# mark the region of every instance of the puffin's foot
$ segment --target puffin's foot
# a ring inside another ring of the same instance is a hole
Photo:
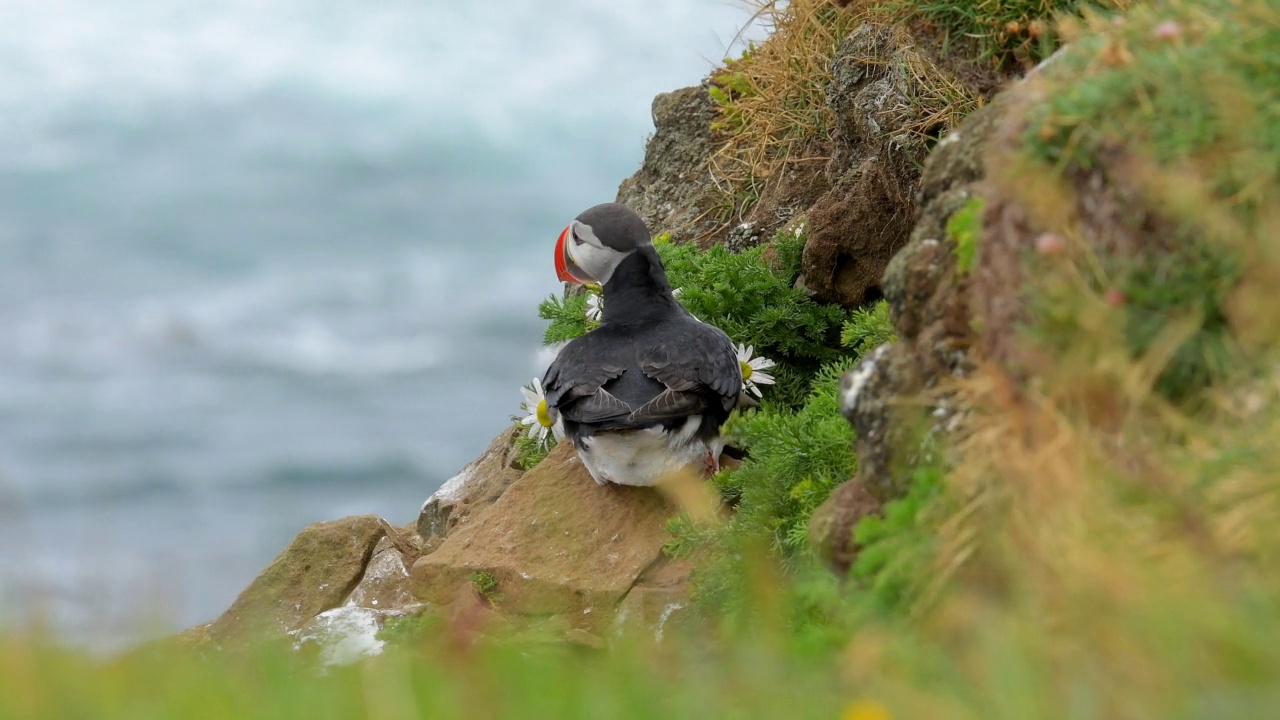
[[[709,477],[719,471],[719,462],[717,457],[710,451],[708,451],[705,457],[704,464],[704,473]]]

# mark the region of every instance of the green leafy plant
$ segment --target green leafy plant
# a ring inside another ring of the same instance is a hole
[[[881,301],[869,307],[855,309],[849,319],[844,323],[841,333],[841,344],[860,357],[870,350],[896,339],[896,334],[889,316],[888,302]]]
[[[535,438],[527,437],[527,427],[517,423],[516,428],[519,433],[514,441],[517,463],[524,470],[531,470],[543,460],[555,445],[542,442]]]
[[[496,592],[498,585],[496,578],[492,573],[485,571],[478,571],[470,574],[468,578],[471,583],[481,595],[492,598]]]
[[[922,567],[926,567],[936,541],[932,526],[928,523],[924,514],[927,507],[939,494],[945,475],[941,467],[927,464],[916,469],[905,495],[886,504],[882,514],[864,517],[854,529],[854,541],[860,548],[850,572],[876,609],[884,611],[903,610],[915,599]]]

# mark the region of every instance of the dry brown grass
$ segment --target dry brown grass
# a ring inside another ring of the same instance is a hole
[[[777,175],[781,168],[791,163],[826,162],[834,117],[826,102],[826,85],[830,78],[830,63],[841,40],[862,22],[857,15],[837,8],[827,0],[806,0],[755,2],[752,22],[758,22],[769,30],[769,37],[713,75],[713,96],[720,105],[720,120],[713,126],[722,133],[723,143],[709,158],[711,174],[728,207],[738,210],[761,195],[761,185]]]
[[[880,2],[859,3],[839,9],[828,0],[794,0],[788,3],[756,1],[751,22],[759,22],[771,31],[768,38],[713,75],[713,96],[720,108],[720,118],[714,127],[721,132],[722,143],[709,159],[710,173],[723,198],[720,208],[725,222],[740,220],[744,213],[789,166],[828,162],[834,142],[835,117],[827,101],[827,86],[831,79],[831,63],[842,40],[864,23],[873,23],[891,33],[899,52],[889,57],[873,54],[857,59],[865,64],[888,66],[906,80],[902,85],[908,100],[881,110],[886,132],[935,135],[949,129],[982,103],[978,95],[913,47],[913,40],[898,18],[882,11]]]

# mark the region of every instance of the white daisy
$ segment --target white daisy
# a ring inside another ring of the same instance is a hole
[[[603,308],[603,297],[599,294],[591,292],[588,297],[585,314],[587,319],[594,322],[600,322],[602,318]]]
[[[531,386],[522,387],[521,390],[524,400],[521,407],[529,414],[520,420],[521,424],[529,426],[528,438],[537,440],[541,443],[546,444],[549,430],[557,442],[562,438],[562,431],[557,422],[553,419],[547,403],[540,379],[534,378]]]
[[[736,345],[736,351],[741,367],[743,382],[743,389],[753,393],[758,397],[763,397],[758,385],[775,384],[775,377],[763,371],[774,367],[776,362],[763,357],[753,357],[754,347],[750,346]]]

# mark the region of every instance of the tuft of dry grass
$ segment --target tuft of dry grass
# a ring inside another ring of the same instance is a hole
[[[759,45],[752,44],[740,58],[726,60],[725,67],[713,74],[711,95],[719,107],[719,118],[713,126],[724,142],[709,158],[711,176],[725,199],[726,222],[761,195],[763,188],[785,165],[827,161],[835,117],[826,102],[826,86],[831,77],[830,64],[841,41],[861,23],[861,17],[834,6],[829,0],[752,0],[754,9],[750,23],[759,23],[769,30],[769,37]]]

